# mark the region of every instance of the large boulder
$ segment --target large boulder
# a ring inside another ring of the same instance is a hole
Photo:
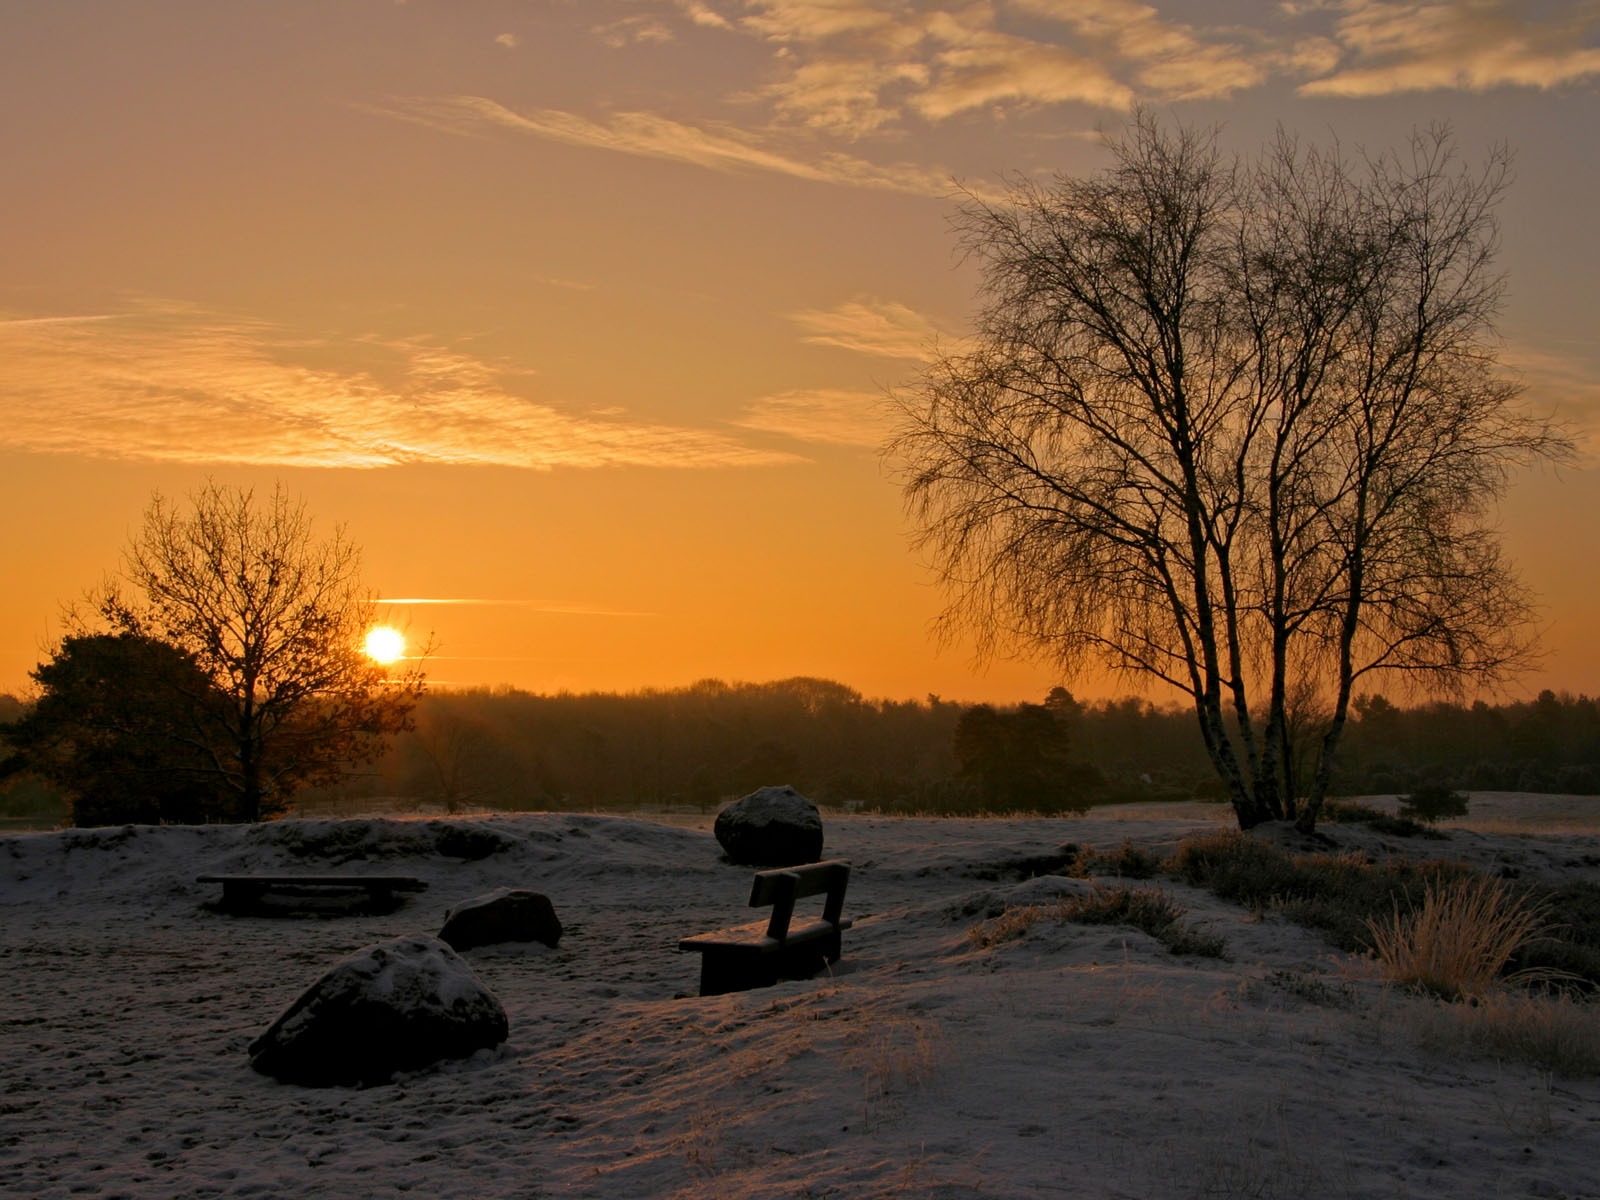
[[[539,941],[552,948],[558,945],[563,929],[551,902],[545,895],[529,890],[503,888],[458,904],[449,911],[439,937],[457,951],[498,943]]]
[[[790,786],[769,786],[757,790],[733,802],[719,812],[715,820],[714,833],[729,859],[736,864],[775,867],[820,861],[823,848],[822,820],[816,806]]]
[[[425,935],[411,935],[371,946],[339,962],[286,1009],[248,1048],[253,1068],[287,1082],[312,1086],[362,1086],[385,1082],[398,1071],[419,1069],[444,1059],[464,1057],[503,1044],[510,1030],[504,1008],[464,961],[444,941]]]

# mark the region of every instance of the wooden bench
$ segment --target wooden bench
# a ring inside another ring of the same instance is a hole
[[[841,933],[853,923],[841,916],[850,869],[848,862],[830,861],[759,872],[754,877],[749,903],[750,907],[772,906],[770,919],[681,939],[678,949],[697,952],[702,955],[700,993],[703,997],[773,985],[780,979],[807,979],[841,956]],[[826,893],[821,920],[793,923],[796,899]]]
[[[423,891],[428,884],[414,877],[390,875],[250,875],[204,874],[196,877],[197,883],[220,883],[222,887],[221,909],[237,913],[272,911],[273,907],[266,904],[266,897],[272,893],[286,897],[292,902],[288,907],[325,905],[328,900],[348,903],[351,898],[365,898],[365,907],[375,911],[389,911],[400,903],[398,893]]]

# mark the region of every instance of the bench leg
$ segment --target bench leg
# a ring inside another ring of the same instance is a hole
[[[779,978],[794,979],[808,979],[814,976],[839,959],[841,952],[840,935],[836,932],[831,936],[807,942],[799,946],[789,948],[779,955],[774,965],[774,972]]]
[[[263,890],[260,886],[244,881],[224,881],[221,906],[226,911],[236,913],[248,913],[259,907]]]
[[[707,950],[702,953],[700,996],[712,996],[770,986],[777,982],[777,963],[771,955],[759,958],[748,955],[722,954]]]

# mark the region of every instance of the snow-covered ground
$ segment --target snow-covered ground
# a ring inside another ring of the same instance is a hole
[[[1295,925],[1242,911],[1168,880],[1158,883],[1228,945],[1231,961],[1176,957],[1133,929],[1037,924],[1024,938],[984,950],[967,937],[982,918],[1060,885],[1028,878],[1076,846],[1165,848],[1220,819],[1215,809],[1049,820],[826,818],[827,854],[853,862],[844,957],[832,977],[704,1000],[696,995],[698,959],[675,951],[679,937],[743,920],[750,870],[722,863],[707,820],[690,823],[585,815],[283,822],[268,826],[69,831],[0,837],[0,1195],[17,1196],[652,1197],[1600,1197],[1600,1081],[1552,1078],[1528,1066],[1425,1053],[1413,1037],[1420,1007]],[[504,885],[545,891],[567,929],[559,948],[501,947],[466,954],[510,1014],[511,1040],[500,1050],[365,1090],[296,1088],[251,1071],[245,1045],[334,960],[382,938],[438,930],[450,905]],[[391,914],[306,918],[231,917],[210,909],[217,887],[195,883],[197,873],[285,870],[414,873],[430,886]],[[1533,873],[1597,874],[1600,835],[1455,831],[1448,843],[1388,844]],[[1340,838],[1381,853],[1384,840],[1339,828]]]

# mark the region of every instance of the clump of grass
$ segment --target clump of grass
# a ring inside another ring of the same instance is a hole
[[[1476,999],[1486,995],[1516,950],[1539,935],[1543,912],[1499,880],[1481,876],[1429,885],[1420,906],[1403,911],[1397,901],[1389,919],[1367,921],[1376,955],[1389,979],[1447,1000]]]
[[[999,915],[981,922],[968,929],[967,940],[977,949],[987,949],[1022,937],[1036,924],[1045,920],[1065,921],[1060,903],[1019,906],[1007,909]]]
[[[1224,958],[1226,945],[1221,937],[1195,930],[1184,920],[1187,910],[1158,889],[1121,886],[1095,888],[1086,896],[1068,898],[1051,904],[1019,906],[974,927],[967,936],[976,947],[987,948],[1018,938],[1041,921],[1095,925],[1117,925],[1135,928],[1155,938],[1174,954]]]
[[[872,1022],[853,1054],[863,1078],[864,1115],[869,1125],[891,1107],[891,1097],[899,1093],[917,1089],[927,1083],[950,1057],[949,1046],[938,1028],[916,1020],[890,1018]]]
[[[1553,925],[1550,935],[1533,940],[1515,951],[1507,965],[1507,971],[1513,978],[1556,981],[1562,989],[1576,993],[1593,995],[1600,990],[1600,950],[1568,939],[1566,931],[1557,931]]]
[[[1280,969],[1274,971],[1267,976],[1266,982],[1306,1002],[1326,1007],[1345,1008],[1353,1007],[1356,1001],[1356,994],[1350,984],[1345,982],[1331,983],[1321,976],[1304,971]]]
[[[1185,838],[1167,864],[1167,870],[1186,883],[1205,887],[1218,896],[1250,908],[1264,908],[1277,897],[1294,892],[1298,885],[1298,877],[1287,856],[1269,844],[1252,839],[1238,831],[1220,831]]]
[[[1129,926],[1164,941],[1173,927],[1181,923],[1187,910],[1158,888],[1097,887],[1087,896],[1075,898],[1067,902],[1069,913],[1067,919],[1079,924]]]
[[[1413,904],[1421,900],[1428,888],[1447,881],[1471,877],[1472,871],[1462,863],[1434,860],[1373,863],[1358,854],[1297,856],[1290,861],[1302,882],[1302,891],[1285,899],[1279,906],[1285,917],[1320,932],[1335,946],[1348,952],[1362,952],[1372,947],[1369,921],[1394,907],[1394,903]]]
[[[726,1114],[714,1108],[702,1107],[690,1115],[687,1128],[675,1141],[676,1148],[681,1152],[685,1166],[703,1171],[714,1171],[722,1134],[726,1121]]]
[[[1359,854],[1293,855],[1237,831],[1223,831],[1185,839],[1166,866],[1178,878],[1259,913],[1278,912],[1297,923],[1322,932],[1335,947],[1352,952],[1370,950],[1372,943],[1367,921],[1388,911],[1397,899],[1407,903],[1419,901],[1429,882],[1471,874],[1459,863],[1397,861],[1378,866]]]
[[[1515,952],[1508,966],[1519,973],[1559,976],[1569,988],[1588,993],[1600,992],[1600,884],[1587,880],[1576,880],[1553,886],[1535,887],[1533,894],[1545,912],[1551,936],[1529,942]]]
[[[1329,800],[1324,802],[1321,812],[1323,817],[1336,823],[1361,823],[1389,836],[1443,840],[1448,836],[1411,815],[1395,815],[1357,801]]]
[[[1600,1014],[1593,1004],[1565,995],[1535,995],[1500,992],[1487,995],[1476,1005],[1434,1005],[1416,1018],[1416,1036],[1422,1045],[1437,1052],[1464,1052],[1507,1061],[1523,1062],[1566,1078],[1600,1077]]]
[[[1121,878],[1143,880],[1154,878],[1162,872],[1164,863],[1160,855],[1136,845],[1128,838],[1114,851],[1086,851],[1080,854],[1074,865],[1074,873],[1082,876],[1097,875],[1111,875]]]
[[[1359,854],[1294,855],[1236,831],[1221,831],[1185,838],[1165,867],[1175,877],[1264,915],[1271,911],[1323,934],[1331,944],[1350,953],[1375,950],[1373,926],[1399,910],[1420,910],[1429,892],[1485,879],[1462,863],[1434,860],[1373,862]],[[1522,897],[1545,918],[1550,928],[1547,936],[1527,939],[1503,966],[1505,973],[1524,982],[1560,981],[1563,987],[1600,991],[1600,885],[1583,880],[1548,888],[1503,884],[1508,895]]]

